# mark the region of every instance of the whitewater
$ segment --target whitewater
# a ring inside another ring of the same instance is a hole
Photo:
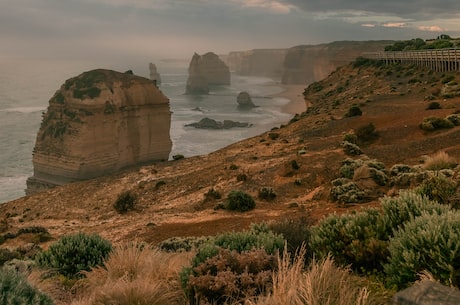
[[[160,90],[170,99],[170,107],[172,112],[171,129],[170,133],[173,145],[170,157],[177,154],[187,157],[206,154],[243,139],[257,135],[275,126],[286,123],[293,115],[282,112],[283,106],[290,102],[287,98],[271,97],[284,90],[274,80],[263,77],[242,76],[231,73],[231,85],[212,87],[209,95],[195,96],[184,95],[187,78],[188,60],[159,60],[154,62],[161,76]],[[16,199],[25,195],[26,179],[33,174],[32,155],[36,135],[49,100],[65,81],[86,71],[97,68],[107,68],[124,72],[118,66],[102,67],[82,62],[51,60],[53,61],[0,62],[1,71],[0,78],[0,203]],[[229,120],[252,123],[250,128],[235,128],[228,130],[208,130],[198,129],[184,126],[197,121],[205,117],[220,121]],[[238,109],[236,99],[240,91],[248,91],[254,102],[259,107],[248,110]],[[144,64],[133,67],[127,67],[124,71],[131,69],[137,75],[148,77],[148,61]]]

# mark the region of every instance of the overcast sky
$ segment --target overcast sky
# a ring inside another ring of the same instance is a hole
[[[460,37],[460,0],[0,0],[0,58],[55,58],[66,59],[149,58],[156,59],[177,57],[190,58],[194,52],[202,53],[212,51],[221,54],[234,50],[244,50],[256,48],[285,48],[303,44],[315,44],[340,40],[359,40],[433,38],[441,34],[448,34],[454,37]]]

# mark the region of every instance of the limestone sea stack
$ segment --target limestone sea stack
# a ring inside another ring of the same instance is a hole
[[[243,91],[238,94],[237,99],[238,106],[239,108],[248,109],[252,108],[257,107],[252,101],[251,97],[248,92]]]
[[[48,108],[44,115],[37,136],[33,154],[34,175],[28,179],[26,194],[31,194],[41,190],[75,181],[84,180],[116,172],[126,167],[142,164],[157,160],[168,160],[172,145],[170,134],[171,115],[168,98],[155,86],[153,81],[139,76],[107,70],[99,69],[87,72],[66,81],[50,100]]]
[[[186,87],[186,94],[208,94],[210,85],[230,85],[230,70],[226,64],[215,53],[209,52],[201,56],[195,52],[192,58],[188,69],[189,75]]]
[[[155,64],[151,63],[149,63],[149,66],[150,78],[158,87],[161,83],[161,77],[157,70],[157,68]]]

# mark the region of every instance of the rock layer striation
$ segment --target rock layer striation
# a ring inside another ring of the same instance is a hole
[[[37,136],[33,154],[34,175],[28,179],[26,193],[30,194],[45,189],[75,181],[84,180],[116,172],[124,168],[157,160],[168,160],[172,145],[170,134],[171,114],[169,106],[169,100],[155,85],[153,81],[134,75],[99,69],[87,72],[66,81],[50,100],[48,108],[44,115]]]

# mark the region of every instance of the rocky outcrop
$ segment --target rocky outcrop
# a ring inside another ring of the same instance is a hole
[[[238,107],[248,109],[256,107],[257,106],[253,103],[251,98],[248,92],[243,91],[238,94],[237,99]]]
[[[446,305],[453,305],[460,304],[460,291],[455,288],[445,286],[439,283],[432,281],[426,280],[415,284],[412,286],[395,294],[393,298],[393,305],[437,305],[441,304]]]
[[[340,41],[327,44],[315,45],[307,45],[297,46],[289,49],[284,60],[284,70],[282,80],[282,84],[300,84],[307,85],[313,82],[323,79],[339,67],[347,64],[359,57],[362,52],[381,51],[386,46],[393,43],[390,41]]]
[[[195,52],[189,65],[188,72],[189,74],[186,85],[186,90],[185,94],[195,95],[202,94],[209,94],[209,83],[207,78],[205,72],[202,61],[202,57]]]
[[[34,175],[28,179],[26,193],[30,194],[43,189],[75,181],[88,179],[116,172],[123,168],[158,160],[167,160],[172,146],[170,131],[171,116],[168,98],[148,79],[134,75],[99,69],[87,72],[66,81],[50,100],[48,108],[44,115],[37,136],[33,154]]]
[[[155,64],[151,63],[149,65],[150,78],[157,86],[161,84],[161,77],[157,70],[157,68]]]
[[[230,85],[230,70],[222,60],[215,54],[211,52],[209,52],[201,56],[196,53],[193,56],[188,69],[189,75],[186,86],[186,94],[205,94],[209,93],[209,85]]]
[[[284,60],[288,49],[253,49],[255,50],[230,52],[225,60],[230,69],[239,75],[256,76],[262,76],[271,77],[275,79],[280,79],[283,73],[283,68]]]
[[[217,121],[213,119],[208,118],[204,118],[197,122],[193,123],[185,125],[185,126],[198,128],[201,129],[230,129],[236,127],[249,127],[252,125],[251,124],[244,122],[237,122],[230,120],[224,120],[223,122]]]

